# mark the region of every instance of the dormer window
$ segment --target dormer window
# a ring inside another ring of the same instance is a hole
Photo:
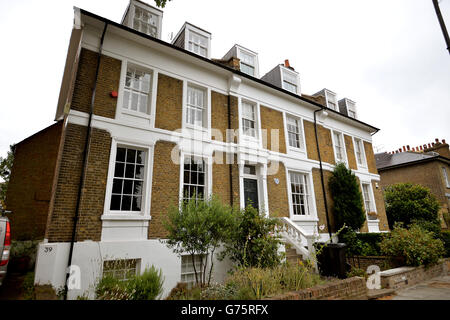
[[[211,35],[210,33],[191,24],[187,22],[185,23],[172,42],[174,45],[209,59],[210,57]]]
[[[344,98],[338,101],[338,103],[340,112],[345,114],[352,118],[356,119],[357,117],[356,106],[355,102],[347,98]]]
[[[123,18],[122,23],[123,24],[138,31],[151,36],[159,39],[161,34],[162,17],[163,13],[162,11],[158,9],[139,1],[134,0],[130,0],[130,3]]]
[[[283,70],[282,75],[283,80],[282,85],[283,89],[293,92],[293,93],[297,93],[297,75],[286,70]]]
[[[236,44],[227,52],[221,60],[228,61],[233,58],[238,58],[240,62],[239,63],[239,70],[244,73],[254,77],[259,78],[258,54],[257,53]]]
[[[338,106],[336,96],[337,95],[330,91],[326,91],[326,97],[327,107],[333,110],[338,111]]]
[[[134,29],[146,34],[156,37],[157,35],[157,17],[151,14],[151,13],[144,10],[136,7],[133,22],[133,27]]]
[[[280,64],[274,68],[262,77],[261,80],[265,81],[271,84],[288,91],[300,95],[301,95],[299,74],[295,70],[294,68],[289,65],[289,61],[286,59],[284,64]]]

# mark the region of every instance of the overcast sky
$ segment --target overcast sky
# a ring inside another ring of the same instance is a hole
[[[381,129],[373,138],[375,151],[391,151],[409,143],[411,147],[431,142],[436,138],[450,140],[450,57],[431,0],[352,0],[253,1],[173,0],[164,7],[162,39],[168,42],[170,33],[176,34],[184,22],[188,21],[212,33],[212,57],[220,58],[236,43],[259,53],[261,76],[286,59],[300,73],[302,93],[312,94],[325,87],[337,93],[339,99],[346,97],[354,100],[361,120]],[[0,0],[0,95],[0,155],[4,156],[12,143],[16,143],[53,123],[73,20],[73,5],[120,23],[129,0],[68,0],[14,1]],[[450,28],[450,0],[441,0],[440,5],[446,24]],[[153,1],[145,0],[153,5]]]

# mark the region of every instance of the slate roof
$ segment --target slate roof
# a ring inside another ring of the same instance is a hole
[[[390,167],[402,165],[416,162],[425,161],[440,157],[439,153],[433,152],[429,152],[421,153],[406,151],[404,152],[396,153],[392,154],[386,153],[379,153],[375,154],[376,165],[377,169],[382,169]]]

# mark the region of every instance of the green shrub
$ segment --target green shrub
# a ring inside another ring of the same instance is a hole
[[[151,267],[146,269],[141,275],[134,277],[128,281],[127,290],[132,293],[132,300],[154,300],[161,294],[163,290],[163,286],[164,278],[161,271],[152,265]]]
[[[445,257],[450,257],[450,231],[442,231],[440,235],[440,240],[444,243],[445,253]]]
[[[380,244],[382,237],[382,235],[378,233],[357,233],[349,228],[345,228],[339,236],[339,242],[343,242],[347,245],[346,249],[347,255],[377,256],[380,255]]]
[[[109,275],[103,276],[97,284],[95,291],[97,299],[102,300],[155,300],[162,292],[163,281],[164,281],[161,270],[157,270],[153,265],[150,268],[145,270],[143,274],[131,278],[131,279],[123,281]]]
[[[362,277],[366,279],[367,279],[368,275],[367,275],[366,271],[360,268],[354,267],[352,267],[350,271],[347,273],[347,277],[350,278],[355,276]]]
[[[403,183],[389,186],[385,189],[386,213],[391,230],[396,222],[402,222],[406,228],[419,220],[424,225],[423,221],[427,221],[433,224],[440,225],[438,214],[440,205],[435,196],[431,193],[429,189],[420,185],[414,185],[410,183]]]
[[[274,295],[289,291],[296,291],[316,285],[321,283],[320,276],[312,272],[310,268],[299,264],[283,264],[273,268],[248,268],[236,270],[232,275],[227,278],[226,284],[233,287],[237,290],[236,298],[242,300],[248,300],[261,299],[265,297]]]
[[[363,200],[358,181],[353,172],[349,169],[343,163],[339,163],[335,168],[329,180],[329,186],[333,200],[333,206],[332,208],[336,223],[336,228],[341,229],[345,225],[353,230],[359,230],[362,226],[366,218],[363,207]]]
[[[273,218],[267,218],[264,213],[257,210],[249,204],[244,210],[233,210],[233,222],[228,229],[228,234],[224,242],[224,250],[221,254],[221,259],[227,256],[239,267],[255,267],[266,268],[278,266],[282,260],[283,256],[278,250],[282,240],[276,235],[276,228],[279,224],[277,220]]]
[[[433,233],[425,230],[416,224],[411,225],[409,229],[404,228],[402,224],[396,223],[391,233],[386,235],[385,236],[380,245],[381,251],[388,256],[403,256],[407,265],[414,266],[434,264],[438,262],[445,252],[443,243],[440,239],[435,239]]]
[[[33,300],[34,298],[34,283],[35,273],[33,272],[28,272],[25,276],[23,281],[22,286],[24,293],[24,299],[27,300]]]

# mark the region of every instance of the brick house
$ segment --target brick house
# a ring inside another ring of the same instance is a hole
[[[299,73],[285,61],[260,78],[257,53],[236,44],[220,59],[211,59],[211,33],[186,22],[171,43],[160,40],[163,12],[140,1],[131,0],[120,24],[77,8],[55,117],[55,124],[18,144],[7,200],[8,208],[14,212],[11,218],[22,238],[32,233],[44,239],[38,250],[35,283],[51,283],[55,288],[64,285],[67,265],[78,265],[81,271],[81,288],[68,291],[71,299],[89,290],[92,294],[92,285],[103,272],[115,272],[124,276],[129,272],[140,272],[150,263],[164,270],[166,294],[180,281],[192,281],[192,271],[184,258],[173,254],[164,244],[165,231],[162,222],[169,207],[196,192],[206,196],[217,193],[224,203],[244,207],[249,199],[268,216],[280,218],[290,231],[283,236],[302,256],[308,256],[318,236],[322,242],[335,232],[332,213],[332,201],[328,188],[328,179],[336,163],[343,162],[354,171],[361,185],[367,216],[362,232],[388,231],[383,199],[371,141],[378,129],[359,120],[355,103],[346,97],[338,101],[335,92],[324,89],[312,95],[302,94]],[[227,273],[229,262],[215,262],[215,279],[220,281]],[[128,269],[110,270],[109,260],[129,260]],[[34,170],[35,161],[46,163],[46,170]],[[41,200],[41,207],[35,210],[35,204]]]
[[[450,153],[449,146],[444,139],[440,143],[437,138],[435,142],[412,148],[409,146],[404,146],[398,150],[387,153],[379,153],[375,155],[376,163],[381,179],[380,183],[383,189],[390,185],[401,183],[408,183],[419,184],[428,188],[441,204],[439,216],[442,228],[449,228],[448,222],[444,217],[449,215],[450,199]]]

